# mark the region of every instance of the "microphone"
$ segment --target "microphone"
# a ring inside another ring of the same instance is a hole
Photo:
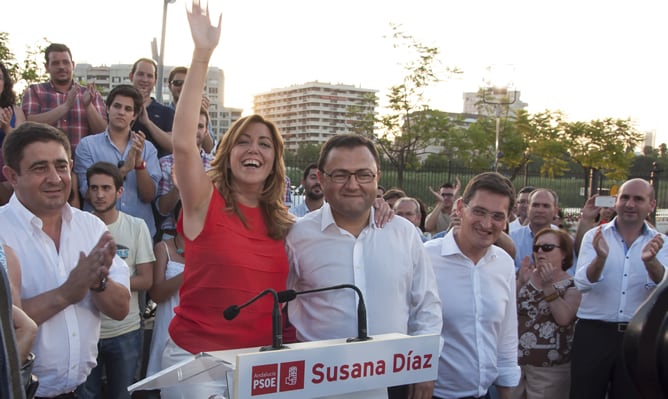
[[[302,291],[298,292],[292,289],[281,291],[277,293],[278,301],[282,303],[292,301],[299,295],[346,288],[352,289],[356,292],[359,299],[357,310],[357,325],[358,335],[354,338],[348,338],[346,342],[359,342],[373,339],[367,335],[367,329],[366,308],[362,292],[358,287],[352,284],[340,284],[337,285]]]
[[[224,310],[223,315],[226,320],[233,320],[239,314],[242,309],[250,305],[267,294],[272,294],[274,300],[272,316],[272,345],[260,348],[260,351],[278,350],[288,348],[282,344],[282,318],[279,303],[279,298],[277,293],[274,289],[270,289],[266,289],[242,305],[232,305]]]

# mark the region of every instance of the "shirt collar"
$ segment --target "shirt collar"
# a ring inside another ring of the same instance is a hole
[[[611,221],[607,223],[602,226],[602,230],[605,230],[612,229],[615,233],[620,234],[618,229],[617,228],[616,224],[617,220],[617,216],[615,216],[612,221]],[[646,235],[651,234],[654,230],[648,223],[647,221],[644,221],[642,230],[641,235]]]
[[[43,226],[43,221],[23,205],[16,195],[16,193],[13,193],[9,201],[9,205],[14,211],[22,222],[27,225],[31,225],[41,230]],[[72,219],[72,209],[68,203],[66,203],[61,212],[62,217],[65,222],[69,223]]]
[[[469,259],[461,250],[458,245],[454,237],[453,229],[451,229],[445,236],[442,243],[440,255],[444,257],[458,254],[467,259]],[[488,248],[478,264],[482,264],[482,260],[488,258],[492,253],[491,248]]]
[[[322,213],[321,222],[321,232],[331,225],[337,225],[333,217],[329,203],[326,201],[320,209]],[[370,219],[367,227],[375,228],[377,227],[374,220],[375,209],[371,206]]]

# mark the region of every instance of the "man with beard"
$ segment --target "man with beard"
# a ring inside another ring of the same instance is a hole
[[[286,248],[290,264],[287,288],[301,291],[345,283],[357,285],[365,297],[369,334],[399,333],[413,335],[441,333],[441,308],[432,268],[414,226],[406,219],[399,217],[393,218],[381,228],[374,219],[376,211],[373,207],[380,177],[379,156],[374,144],[363,136],[352,134],[332,136],[322,148],[318,164],[318,174],[327,202],[320,208],[298,219],[286,238]],[[352,337],[357,333],[356,294],[351,290],[333,290],[320,293],[297,297],[288,307],[289,319],[296,328],[298,340],[307,341]],[[389,399],[431,399],[434,381],[428,381],[405,386],[389,388]],[[366,397],[388,396],[388,391],[368,393]]]
[[[529,222],[528,218],[528,214],[529,198],[531,192],[535,190],[535,187],[529,186],[525,186],[519,190],[517,197],[516,207],[517,213],[517,217],[509,224],[508,228],[508,232],[511,233],[516,230],[524,226]]]
[[[143,132],[148,140],[155,145],[158,150],[158,156],[161,157],[171,153],[172,149],[171,133],[174,115],[174,109],[163,105],[151,96],[152,91],[156,83],[157,75],[157,65],[153,60],[146,58],[141,58],[134,63],[130,73],[129,78],[133,85],[140,93],[142,97],[143,106],[131,130]]]
[[[627,370],[622,348],[626,328],[639,307],[645,302],[664,278],[668,264],[668,247],[664,245],[666,236],[656,231],[646,220],[647,216],[654,211],[657,203],[654,188],[646,180],[635,178],[622,184],[616,197],[615,208],[617,216],[610,222],[588,231],[583,238],[575,275],[575,285],[582,294],[582,300],[578,310],[572,350],[570,399],[637,398],[641,396]]]
[[[176,236],[176,221],[180,207],[180,197],[178,188],[174,182],[172,173],[174,161],[173,155],[169,154],[159,159],[162,176],[158,186],[158,193],[155,202],[157,210],[164,218],[161,224],[162,240]],[[210,169],[213,156],[206,151],[203,147],[204,140],[208,137],[209,115],[206,109],[202,107],[200,110],[196,139],[203,165],[206,171]]]
[[[435,192],[430,186],[429,189],[436,198],[436,204],[431,212],[427,216],[425,220],[425,231],[434,234],[448,230],[450,226],[451,220],[450,218],[454,202],[458,194],[460,186],[460,182],[457,177],[455,186],[451,183],[445,183],[440,187],[438,192]]]
[[[103,221],[116,241],[117,247],[116,254],[125,261],[129,268],[131,297],[129,314],[122,320],[116,321],[102,314],[101,319],[100,338],[98,345],[97,364],[88,377],[80,397],[94,399],[102,396],[103,374],[106,374],[106,392],[109,398],[131,398],[126,388],[133,383],[141,351],[141,324],[138,293],[139,289],[145,291],[151,288],[153,279],[152,275],[155,258],[150,234],[145,222],[141,219],[129,215],[116,209],[116,203],[122,197],[123,187],[123,178],[118,167],[107,162],[98,162],[91,166],[86,173],[88,184],[87,196],[93,208],[92,213]]]
[[[151,204],[155,197],[161,173],[156,150],[152,143],[146,141],[142,131],[131,131],[131,123],[142,111],[142,96],[136,89],[129,85],[119,85],[109,93],[106,103],[108,108],[109,122],[107,129],[100,133],[84,138],[76,149],[74,172],[77,174],[80,194],[85,197],[88,192],[88,184],[86,174],[87,169],[96,162],[104,161],[118,166],[124,179],[124,188],[120,201],[116,204],[119,210],[144,220],[148,226],[151,236],[155,236],[156,226]],[[84,198],[84,209],[89,211],[93,209],[89,198]]]
[[[304,169],[301,184],[304,189],[304,201],[289,208],[290,213],[298,217],[302,217],[307,214],[307,213],[321,208],[324,203],[324,194],[318,176],[318,171],[316,163],[311,163]]]
[[[116,246],[113,238],[101,221],[93,215],[68,206],[67,198],[71,190],[71,155],[69,141],[63,132],[49,125],[27,121],[5,140],[3,148],[6,164],[2,171],[15,190],[9,203],[0,209],[0,240],[13,248],[22,266],[21,281],[21,299],[23,311],[39,325],[33,351],[36,356],[33,372],[39,378],[38,397],[76,398],[78,390],[95,364],[101,312],[119,321],[127,315],[130,300],[128,268],[116,254]]]
[[[73,152],[83,137],[103,131],[106,127],[106,114],[103,99],[92,82],[84,87],[73,80],[74,65],[70,49],[65,44],[52,43],[45,50],[45,68],[51,77],[48,82],[30,85],[25,92],[22,102],[22,109],[28,121],[42,122],[59,128],[68,135]]]

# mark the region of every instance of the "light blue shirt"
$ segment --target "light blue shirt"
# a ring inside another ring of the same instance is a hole
[[[88,186],[86,174],[87,169],[95,163],[102,161],[111,163],[115,165],[126,158],[131,146],[130,141],[122,153],[110,139],[108,129],[104,132],[84,137],[77,146],[75,153],[74,171],[78,178],[79,190],[84,200],[84,210],[90,211],[93,209],[89,201],[85,199]],[[156,230],[156,225],[151,205],[151,201],[145,202],[140,199],[138,191],[136,171],[132,170],[126,175],[122,197],[118,200],[116,208],[128,214],[142,219],[147,223],[151,236],[155,236]],[[156,190],[161,177],[161,171],[155,146],[147,140],[144,143],[143,158]]]
[[[515,264],[515,270],[518,271],[521,265],[521,261],[526,256],[528,256],[533,264],[533,246],[534,234],[531,229],[529,224],[520,227],[510,233],[510,236],[515,246],[516,251],[514,260]],[[574,267],[570,267],[567,272],[571,275],[574,275]],[[550,225],[553,230],[559,230],[558,226],[554,225]],[[577,261],[577,257],[574,252],[574,258],[573,265],[575,265]]]
[[[616,219],[602,226],[603,237],[607,242],[609,249],[609,253],[599,280],[595,282],[590,282],[586,274],[586,270],[596,256],[596,252],[592,244],[592,240],[597,228],[589,230],[583,238],[575,277],[575,285],[582,293],[582,299],[577,314],[577,318],[600,320],[610,322],[629,322],[638,308],[654,290],[657,284],[651,279],[641,259],[641,252],[644,247],[658,232],[645,223],[642,233],[629,247],[617,230]],[[656,257],[664,266],[668,265],[668,246],[664,245]],[[665,235],[663,240],[668,240]]]

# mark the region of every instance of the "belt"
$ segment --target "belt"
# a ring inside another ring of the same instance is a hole
[[[485,394],[484,396],[480,396],[478,397],[474,396],[470,396],[458,398],[459,399],[486,399],[487,397]],[[432,399],[441,399],[441,398],[434,396],[433,395]]]
[[[583,319],[578,319],[578,323],[590,324],[589,325],[610,330],[614,330],[619,333],[624,333],[628,326],[629,322],[608,322],[599,320]]]
[[[76,399],[79,397],[75,390],[72,392],[62,394],[52,397],[36,397],[33,399]]]

